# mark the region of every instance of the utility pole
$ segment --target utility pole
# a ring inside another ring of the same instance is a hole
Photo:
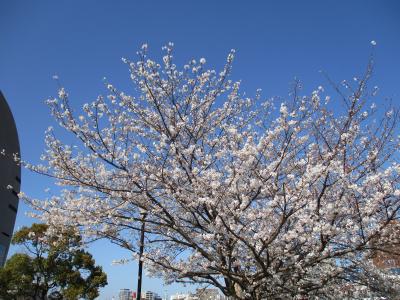
[[[145,221],[147,214],[145,211],[141,211],[141,217],[142,215],[141,222],[142,222],[140,234],[139,254],[138,271],[138,275],[137,294],[137,300],[141,300],[142,280],[142,275],[143,263],[142,258],[144,250],[144,246],[145,228]]]

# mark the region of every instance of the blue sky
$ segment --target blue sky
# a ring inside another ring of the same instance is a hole
[[[0,88],[8,100],[15,117],[20,137],[23,159],[36,163],[44,146],[44,130],[53,123],[44,100],[56,94],[57,86],[51,75],[58,74],[62,83],[69,91],[73,107],[77,108],[105,91],[102,78],[107,77],[109,81],[130,91],[128,72],[120,57],[134,58],[136,50],[144,43],[149,43],[150,53],[159,58],[162,46],[170,41],[174,42],[176,59],[182,63],[192,58],[206,57],[208,66],[217,68],[222,65],[229,50],[233,47],[237,52],[232,78],[242,80],[242,89],[251,94],[258,88],[262,88],[265,97],[287,95],[291,81],[296,77],[302,80],[307,91],[321,85],[328,85],[319,71],[324,69],[337,82],[357,76],[365,69],[372,47],[369,41],[374,40],[378,43],[374,50],[376,63],[373,84],[379,85],[381,98],[391,98],[394,103],[400,103],[400,1],[395,1],[228,1],[133,1],[100,1],[96,0],[46,1],[33,1],[5,0],[0,2]],[[105,241],[92,245],[89,249],[108,274],[110,284],[102,290],[100,299],[110,299],[121,288],[135,288],[136,276],[136,263],[125,266],[111,266],[111,260],[128,255]],[[38,197],[45,197],[44,189],[50,184],[45,178],[23,171],[22,188],[28,194]],[[145,279],[144,290],[153,290],[164,295],[164,288],[161,281]],[[32,221],[23,214],[30,209],[21,203],[16,225],[16,229]],[[188,288],[175,285],[166,288],[169,294]]]

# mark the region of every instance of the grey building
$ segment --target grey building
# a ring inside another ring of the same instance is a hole
[[[10,109],[6,101],[1,92],[0,93],[0,266],[4,266],[13,232],[19,201],[18,194],[20,190],[21,178],[21,169],[14,159],[14,154],[20,155],[20,150],[16,126]]]
[[[146,290],[144,299],[147,300],[162,300],[162,299],[158,294],[151,291],[147,291]]]
[[[132,291],[129,289],[121,289],[119,293],[119,300],[131,300],[133,299],[132,295]]]

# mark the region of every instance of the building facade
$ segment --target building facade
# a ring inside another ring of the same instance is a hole
[[[162,299],[158,294],[151,291],[146,291],[144,297],[145,300],[162,300]]]
[[[132,291],[129,289],[121,289],[119,292],[118,299],[121,300],[132,300],[133,298]]]
[[[1,92],[0,93],[0,267],[4,265],[12,236],[19,202],[18,195],[20,191],[21,177],[21,170],[20,165],[15,162],[14,155],[20,156],[20,149],[16,125],[10,109],[6,101]]]

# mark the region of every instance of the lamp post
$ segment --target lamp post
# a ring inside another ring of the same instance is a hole
[[[141,228],[140,235],[139,254],[138,271],[138,275],[137,294],[137,300],[141,300],[142,276],[143,263],[142,258],[144,250],[144,246],[145,228],[145,220],[147,215],[147,211],[141,210],[140,215],[141,213]]]

